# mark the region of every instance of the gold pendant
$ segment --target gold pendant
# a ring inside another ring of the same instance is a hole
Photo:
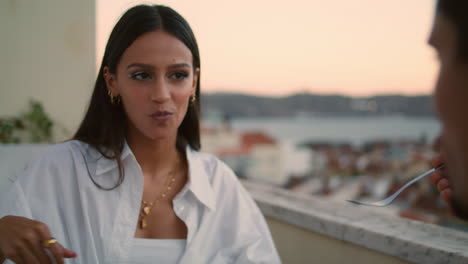
[[[143,209],[143,213],[144,211],[145,215],[149,215],[150,211],[151,211],[151,207],[147,206],[146,205]]]
[[[145,229],[147,225],[146,220],[145,219],[141,219],[141,229]]]

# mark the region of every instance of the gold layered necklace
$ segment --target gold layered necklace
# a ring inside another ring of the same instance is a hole
[[[171,191],[172,187],[175,182],[175,176],[174,172],[176,167],[175,165],[174,169],[169,172],[168,177],[169,181],[167,184],[166,190],[162,192],[160,196],[153,201],[152,202],[148,202],[144,200],[142,200],[142,202],[140,214],[139,227],[144,230],[147,226],[147,224],[146,217],[149,216],[153,208],[154,207],[158,205],[161,201],[162,200],[166,198],[167,194]]]

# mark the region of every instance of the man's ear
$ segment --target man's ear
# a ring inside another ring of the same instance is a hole
[[[119,92],[116,85],[116,76],[110,72],[109,68],[106,65],[103,69],[103,77],[105,81],[108,91],[114,96],[118,96],[119,94]]]

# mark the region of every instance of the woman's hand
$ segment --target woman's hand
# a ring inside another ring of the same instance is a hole
[[[433,184],[437,185],[437,187],[440,193],[441,198],[450,205],[451,197],[451,190],[449,182],[447,178],[446,171],[443,167],[442,169],[436,171],[432,174],[430,176],[430,180]],[[434,168],[438,167],[439,166],[443,163],[441,156],[438,156],[434,157],[431,163]]]
[[[36,264],[34,263],[46,264],[53,263],[44,249],[43,242],[52,238],[49,228],[43,223],[23,217],[13,216],[6,216],[0,219],[0,262],[3,262],[2,257],[13,261],[17,264]],[[55,243],[50,246],[49,250],[55,261],[58,264],[64,264],[64,258],[73,258],[77,256],[75,252],[69,250],[64,248],[58,243]]]

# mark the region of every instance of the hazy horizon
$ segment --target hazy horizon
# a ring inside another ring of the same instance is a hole
[[[182,0],[143,1],[169,5],[185,17],[194,31],[200,48],[202,63],[201,78],[203,92],[225,92],[248,93],[257,95],[280,96],[307,91],[316,94],[337,94],[356,97],[367,97],[372,95],[389,94],[415,95],[432,93],[437,65],[434,53],[426,43],[432,24],[434,1],[422,0],[407,1],[403,0],[385,1],[364,0],[354,1],[331,0],[327,1],[309,0],[292,0],[287,2],[259,0],[254,1],[240,0],[235,2],[214,0],[194,1]],[[130,0],[97,0],[97,63],[99,63],[110,31],[120,15],[128,8],[142,2]]]
[[[282,94],[263,94],[252,92],[245,91],[241,90],[223,90],[210,90],[206,91],[202,90],[202,94],[236,94],[253,96],[268,97],[284,97],[303,94],[322,96],[342,96],[356,98],[364,98],[380,96],[403,96],[408,97],[429,96],[433,95],[430,93],[409,94],[399,93],[384,93],[364,95],[351,95],[343,93],[333,92],[328,93],[326,92],[323,93],[311,91],[292,91],[288,93]]]

